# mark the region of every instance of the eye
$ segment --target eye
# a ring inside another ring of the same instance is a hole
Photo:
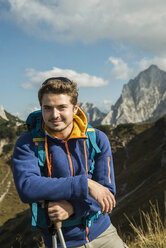
[[[44,108],[43,106],[44,110],[50,111],[51,109],[51,107],[49,106],[44,106]]]
[[[59,106],[58,110],[59,108],[59,111],[62,111],[66,109],[68,107],[64,105],[60,105],[62,106]]]

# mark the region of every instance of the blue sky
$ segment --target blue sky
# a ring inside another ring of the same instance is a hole
[[[37,97],[37,92],[42,82],[50,76],[65,76],[77,82],[79,89],[79,102],[92,102],[103,111],[110,109],[111,104],[115,103],[119,97],[122,91],[123,85],[136,76],[141,71],[147,68],[152,64],[156,64],[161,69],[166,70],[166,0],[149,0],[145,1],[141,0],[89,0],[88,2],[75,0],[0,0],[0,71],[1,75],[0,80],[1,89],[0,94],[0,104],[10,113],[19,115],[23,120],[34,109],[39,108]]]

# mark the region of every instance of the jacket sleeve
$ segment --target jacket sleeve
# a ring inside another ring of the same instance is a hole
[[[17,191],[21,199],[25,203],[30,203],[35,202],[41,200],[52,200],[56,201],[61,200],[69,200],[72,198],[79,198],[86,199],[88,194],[88,188],[87,179],[86,175],[79,175],[74,177],[60,178],[52,178],[42,177],[40,171],[38,164],[38,160],[35,155],[34,150],[34,146],[32,142],[32,138],[30,133],[26,133],[19,138],[16,143],[13,155],[13,175]]]
[[[96,154],[95,157],[95,167],[92,179],[96,181],[106,187],[115,195],[116,191],[115,182],[114,172],[113,161],[110,143],[106,135],[102,132],[98,130],[96,130],[96,141],[101,151],[101,153]]]

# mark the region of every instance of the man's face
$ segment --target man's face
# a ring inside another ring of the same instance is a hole
[[[42,107],[41,105],[43,119],[47,127],[53,132],[54,132],[57,137],[62,138],[67,138],[70,134],[72,130],[73,126],[73,118],[74,114],[76,114],[78,107],[77,105],[73,106],[71,102],[71,97],[65,94],[57,94],[47,93],[49,94],[44,94],[42,100]]]

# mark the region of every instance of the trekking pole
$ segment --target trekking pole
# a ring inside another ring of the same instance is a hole
[[[55,230],[56,230],[60,241],[61,245],[62,248],[67,248],[66,244],[65,243],[65,242],[61,228],[62,228],[62,222],[60,221],[55,221],[53,224],[54,228],[51,233],[52,233],[52,242],[53,248],[57,248],[57,243],[56,234]],[[47,209],[46,214],[49,219],[48,214],[48,201],[41,201],[42,207],[45,208],[45,204],[47,206],[46,209],[46,211]]]
[[[54,226],[57,232],[61,245],[62,248],[67,248],[67,247],[65,243],[65,242],[61,228],[62,226],[62,222],[58,221],[60,222],[54,222]],[[53,248],[57,248],[57,244],[56,235],[55,233],[52,237]]]
[[[53,233],[52,236],[52,248],[57,248],[57,244],[56,233]]]

